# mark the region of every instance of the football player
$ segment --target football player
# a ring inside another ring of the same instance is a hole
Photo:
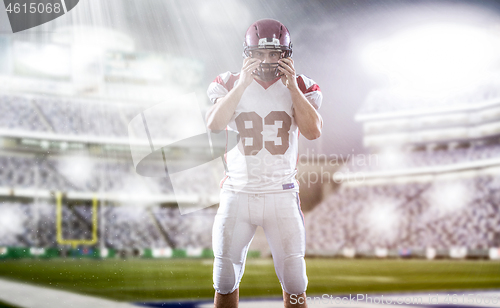
[[[322,95],[319,87],[314,81],[303,75],[297,75],[292,58],[292,44],[288,29],[281,22],[271,19],[262,19],[252,24],[245,34],[243,66],[239,73],[226,72],[218,76],[210,85],[207,92],[213,105],[208,111],[206,117],[208,129],[212,131],[230,130],[239,133],[238,145],[225,153],[226,175],[221,184],[220,204],[213,226],[213,241],[214,259],[213,276],[215,292],[214,307],[238,307],[238,287],[244,271],[247,252],[257,227],[262,226],[271,249],[276,272],[282,287],[285,307],[306,307],[305,292],[308,283],[304,258],[305,250],[305,231],[298,193],[297,169],[299,132],[310,141],[321,136],[322,119],[317,111],[322,101]]]

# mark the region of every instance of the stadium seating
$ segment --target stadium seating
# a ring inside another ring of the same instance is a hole
[[[479,173],[468,177],[433,178],[422,181],[367,183],[360,185],[341,185],[339,189],[308,213],[305,218],[308,251],[348,251],[425,250],[428,246],[440,250],[458,247],[483,250],[500,246],[500,176],[493,173]],[[3,152],[0,156],[0,188],[87,193],[103,192],[108,193],[132,192],[153,195],[174,195],[172,184],[168,178],[151,178],[138,176],[130,160],[111,156],[89,158],[85,170],[73,171],[70,156],[46,156],[36,153]],[[1,94],[0,99],[0,129],[96,138],[112,138],[128,140],[127,122],[145,108],[137,104],[123,104],[41,95]],[[177,207],[137,202],[112,202],[102,202],[99,213],[99,246],[119,250],[153,248],[211,248],[211,229],[216,211],[213,207],[182,216]],[[372,154],[372,160],[367,163],[367,155],[355,155],[340,171],[369,173],[381,171],[414,170],[425,167],[452,166],[500,158],[500,145],[497,140],[473,141],[458,144],[422,146]],[[0,203],[0,246],[41,247],[57,247],[55,201],[43,198],[34,202],[9,200]],[[64,204],[62,214],[63,238],[88,239],[93,228],[90,207]],[[200,198],[214,194],[207,190],[214,178],[210,172],[200,172],[195,179],[186,176],[177,178],[177,187],[183,190],[174,192]],[[392,98],[382,105],[380,96],[387,100],[387,94],[374,92],[362,112],[375,113],[391,110]],[[437,105],[419,101],[420,107],[451,106],[458,103],[472,104],[478,97],[464,94],[443,101]],[[497,85],[484,87],[482,100],[500,97]],[[412,99],[398,100],[393,110],[411,109],[414,105]],[[158,115],[157,121],[164,121],[164,115]],[[166,132],[166,137],[173,136],[174,132]],[[385,109],[376,109],[383,105]]]
[[[469,88],[458,91],[452,95],[448,94],[442,96],[440,99],[436,100],[436,95],[425,97],[421,96],[417,92],[412,95],[406,90],[401,89],[400,91],[392,88],[375,90],[371,92],[359,112],[359,114],[375,114],[379,113],[408,111],[417,110],[429,110],[443,108],[453,108],[459,106],[470,106],[482,102],[500,98],[500,88],[498,78],[492,78],[490,82],[474,85]]]
[[[29,131],[46,132],[50,129],[43,123],[29,99],[21,96],[14,96],[0,95],[0,129],[16,129]]]
[[[65,167],[62,161],[53,158],[47,159],[37,156],[0,155],[0,187],[19,188],[26,188],[56,191],[68,191],[91,192],[103,191],[108,192],[116,192],[125,191],[135,185],[137,185],[137,174],[134,173],[132,162],[123,160],[120,161],[116,160],[107,161],[95,160],[87,171],[86,181],[80,181],[82,174],[71,174],[71,170],[64,172]],[[144,178],[140,180],[146,183],[147,188],[150,193],[162,193],[167,194],[172,193],[172,189],[167,178]]]
[[[118,103],[95,99],[80,99],[43,95],[1,94],[0,99],[0,129],[19,131],[50,133],[68,136],[84,136],[96,138],[115,138],[119,140],[128,140],[129,133],[128,128],[129,121],[146,108],[139,103]],[[150,121],[164,121],[169,115],[160,114],[149,116]],[[176,130],[165,131],[165,138],[169,138]]]
[[[99,245],[119,250],[172,247],[173,248],[211,248],[211,229],[216,212],[216,208],[207,208],[188,215],[180,215],[179,209],[175,207],[146,206],[142,204],[105,204],[102,211],[97,213],[99,218],[98,226],[100,241]],[[1,202],[0,207],[2,214],[0,230],[0,246],[25,247],[57,247],[56,234],[56,217],[55,204],[41,202],[34,204],[11,202]],[[62,208],[62,223],[61,230],[63,238],[69,240],[91,240],[92,227],[92,212],[90,206],[78,205],[64,206]]]
[[[340,251],[345,247],[354,248],[360,251],[367,251],[382,247],[393,249],[405,248],[418,249],[433,247],[440,249],[447,249],[451,247],[466,247],[470,249],[483,249],[500,246],[500,175],[482,175],[468,179],[442,180],[401,184],[392,183],[356,186],[342,185],[339,190],[306,215],[307,241],[308,249],[315,250]]]
[[[500,158],[500,143],[492,144],[479,144],[464,148],[424,150],[412,151],[395,150],[387,152],[353,155],[353,159],[343,166],[343,171],[358,172],[387,171],[391,170],[419,168],[423,167],[446,166],[466,163],[496,158]]]

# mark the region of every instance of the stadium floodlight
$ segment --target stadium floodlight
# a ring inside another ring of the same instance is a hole
[[[106,50],[111,50],[127,52],[133,52],[135,49],[135,44],[133,39],[124,33],[114,30],[102,27],[78,25],[79,26],[66,26],[58,28],[52,33],[52,42],[60,44],[82,47],[86,46],[90,49],[94,49],[103,51]]]
[[[198,15],[200,20],[209,27],[223,29],[233,29],[234,33],[244,32],[246,29],[246,25],[251,23],[252,16],[249,10],[246,6],[246,3],[241,1],[227,0],[220,1],[204,1],[199,4],[198,9]],[[209,31],[208,33],[218,39],[225,41],[227,40],[227,35],[220,31]]]
[[[498,62],[500,47],[500,38],[483,29],[467,25],[444,23],[437,23],[404,30],[387,39],[375,42],[367,46],[362,53],[362,60],[372,72],[383,75],[394,85],[405,87],[415,90],[438,91],[456,89],[479,80],[485,72],[489,71],[492,65]]]
[[[36,44],[29,42],[16,42],[14,46],[15,58],[15,63],[16,69],[20,70],[26,74],[27,73],[37,75],[65,78],[70,76],[70,49],[66,46],[55,44]]]
[[[71,50],[71,67],[73,82],[80,84],[78,88],[88,88],[97,87],[103,73],[103,58],[106,51],[134,52],[135,48],[134,40],[130,36],[115,30],[94,26],[74,25],[76,26],[66,26],[58,28],[51,35],[52,42],[63,45],[70,46]]]

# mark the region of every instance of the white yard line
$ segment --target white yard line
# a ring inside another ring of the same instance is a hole
[[[54,289],[36,286],[24,283],[14,282],[6,280],[0,279],[0,300],[10,304],[24,308],[53,308],[57,307],[72,308],[87,308],[91,307],[108,308],[137,308],[137,306],[127,303],[122,303],[109,300],[92,297]]]

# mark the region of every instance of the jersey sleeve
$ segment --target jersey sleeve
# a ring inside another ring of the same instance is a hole
[[[239,73],[235,74],[230,72],[226,72],[217,76],[208,87],[207,94],[211,102],[215,104],[217,99],[223,97],[233,88],[235,83],[239,78]]]
[[[301,74],[297,76],[297,82],[300,89],[312,106],[317,110],[321,107],[323,96],[320,87],[311,79],[306,76]]]

